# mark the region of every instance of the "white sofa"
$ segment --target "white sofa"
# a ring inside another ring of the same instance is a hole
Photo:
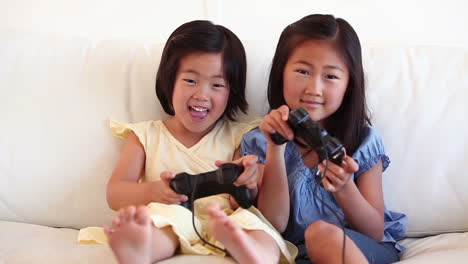
[[[165,118],[154,91],[154,82],[163,44],[128,40],[94,40],[51,36],[24,32],[2,31],[0,38],[0,263],[115,263],[109,247],[100,245],[79,245],[76,241],[78,229],[90,226],[100,226],[109,222],[114,213],[108,208],[105,197],[105,186],[118,157],[122,142],[112,136],[108,124],[110,118],[128,122]],[[409,216],[408,237],[400,242],[408,248],[401,256],[403,264],[438,263],[468,263],[468,106],[468,51],[467,47],[371,44],[362,46],[367,82],[368,101],[374,125],[383,137],[392,163],[384,175],[384,188],[387,207],[404,212]],[[266,81],[277,38],[271,40],[244,42],[248,58],[248,99],[250,103],[249,116],[241,116],[242,121],[267,113]],[[232,259],[192,256],[178,256],[160,263],[233,263]]]

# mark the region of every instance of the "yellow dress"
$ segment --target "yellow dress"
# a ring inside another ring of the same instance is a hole
[[[115,136],[125,139],[131,131],[135,133],[143,146],[146,154],[145,173],[141,179],[143,182],[160,180],[160,173],[164,171],[170,171],[175,173],[184,172],[191,174],[196,174],[216,169],[215,160],[232,160],[233,154],[240,144],[243,134],[256,127],[259,123],[240,123],[224,120],[220,120],[211,131],[196,144],[188,148],[175,139],[165,126],[162,121],[158,120],[132,124],[128,124],[111,121],[110,125]],[[206,210],[212,203],[218,203],[221,209],[225,211],[230,219],[246,230],[262,230],[269,234],[277,242],[282,254],[281,263],[294,263],[294,259],[297,254],[297,248],[292,244],[282,239],[281,235],[270,225],[257,208],[252,207],[248,209],[239,208],[235,211],[231,208],[228,194],[221,194],[195,200],[195,224],[199,233],[209,242],[223,248],[225,247],[219,242],[207,231],[208,217]],[[203,244],[193,228],[191,211],[179,205],[170,205],[159,203],[151,203],[147,206],[154,226],[162,228],[170,225],[180,241],[180,251],[184,254],[211,255],[223,255],[225,253]],[[93,243],[106,244],[107,240],[101,228],[91,227],[80,230],[78,238],[79,243],[86,244]]]

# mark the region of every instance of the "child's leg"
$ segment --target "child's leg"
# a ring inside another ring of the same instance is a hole
[[[179,244],[178,239],[170,227],[159,229],[153,226],[149,217],[146,207],[141,206],[136,209],[133,205],[123,210],[113,219],[111,228],[105,226],[104,230],[109,240],[109,244],[119,263],[123,264],[130,263],[136,263],[147,264],[173,256]]]
[[[210,224],[210,231],[217,240],[222,243],[237,262],[249,264],[258,263],[278,263],[280,256],[280,251],[274,239],[262,230],[245,231],[236,224],[230,220],[224,212],[220,210],[218,206],[214,205],[209,208]]]
[[[305,238],[308,255],[314,263],[333,263],[342,264],[343,233],[343,230],[335,225],[322,221],[316,221],[308,227],[305,233]],[[346,236],[345,257],[345,262],[350,264],[359,263],[368,263],[367,259],[353,241]]]

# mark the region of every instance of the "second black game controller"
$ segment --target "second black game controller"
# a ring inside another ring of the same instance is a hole
[[[218,169],[211,171],[194,175],[183,172],[176,174],[175,178],[171,180],[170,187],[177,193],[186,195],[188,197],[188,201],[182,203],[181,205],[191,210],[193,209],[193,204],[195,200],[204,197],[224,193],[231,194],[242,208],[249,208],[252,204],[252,200],[250,190],[245,186],[236,186],[233,184],[238,177],[243,172],[243,168],[232,163],[226,163],[221,165]]]
[[[298,109],[291,111],[287,122],[293,131],[295,138],[301,138],[309,146],[317,152],[320,162],[327,158],[334,163],[340,165],[345,154],[344,148],[341,142],[336,138],[329,135],[325,129],[317,122],[311,119],[307,111],[302,108],[298,108]],[[279,145],[289,141],[279,133],[275,133],[270,135],[273,142]]]

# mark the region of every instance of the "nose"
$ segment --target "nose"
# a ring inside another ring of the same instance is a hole
[[[203,101],[207,101],[209,98],[209,93],[210,89],[209,84],[205,83],[200,83],[197,88],[192,97],[197,100]]]
[[[314,78],[310,78],[307,84],[306,90],[305,93],[310,95],[317,96],[322,96],[323,90],[323,84],[320,78],[318,76]]]

